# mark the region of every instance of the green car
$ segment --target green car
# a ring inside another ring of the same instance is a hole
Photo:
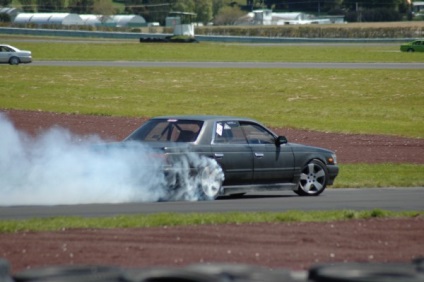
[[[403,44],[400,46],[400,50],[403,52],[424,52],[424,40],[416,40],[411,42]]]

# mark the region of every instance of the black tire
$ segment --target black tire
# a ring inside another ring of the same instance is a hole
[[[302,170],[297,189],[295,191],[298,195],[303,196],[317,196],[321,194],[325,189],[327,185],[328,179],[328,170],[324,163],[318,160],[311,160]]]
[[[289,282],[294,281],[301,282],[293,279],[290,271],[285,269],[277,270],[269,270],[258,266],[239,264],[218,264],[202,264],[192,265],[188,267],[188,269],[211,275],[220,278],[220,280],[231,282],[232,281],[252,281],[281,282]]]
[[[424,257],[419,257],[415,259],[414,258],[413,263],[416,267],[417,271],[418,271],[424,274]]]
[[[121,281],[124,273],[118,268],[106,266],[73,265],[71,266],[55,266],[28,270],[18,273],[13,277],[16,282],[39,281],[48,281],[81,282],[86,281],[95,282],[106,281],[110,282],[115,281]]]
[[[8,262],[9,261],[3,260],[5,259],[0,258],[0,281],[3,282],[11,282],[13,281],[11,276],[10,275],[10,266]]]
[[[130,282],[169,282],[173,281],[184,282],[217,282],[224,281],[215,276],[204,273],[197,272],[184,269],[170,268],[156,268],[150,269],[128,271],[125,276],[125,281]]]
[[[20,63],[20,59],[17,57],[11,57],[9,60],[9,64],[12,65],[18,65]]]
[[[396,281],[409,282],[424,282],[424,277],[417,272],[413,264],[367,263],[338,263],[340,264],[328,265],[324,265],[312,267],[309,271],[309,281],[320,282],[365,282],[363,281],[372,282],[392,282]]]
[[[175,162],[176,166],[175,171],[170,172],[167,177],[168,184],[170,191],[170,200],[176,200],[202,201],[209,200],[214,200],[221,194],[224,177],[223,171],[219,165],[215,160],[193,154],[188,154]]]
[[[414,52],[415,50],[411,48],[410,48],[406,51],[409,52]]]
[[[198,175],[199,179],[198,184],[198,191],[200,196],[200,200],[214,200],[221,194],[223,181],[222,174],[222,170],[220,166],[216,164],[217,165],[209,165],[206,167],[201,169]]]

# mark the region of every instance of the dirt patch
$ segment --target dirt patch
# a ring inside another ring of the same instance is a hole
[[[0,256],[10,262],[13,273],[29,268],[68,264],[96,264],[129,267],[162,266],[183,266],[200,263],[237,263],[295,270],[304,270],[318,263],[341,262],[409,262],[414,258],[424,255],[424,218],[417,217],[408,219],[379,219],[318,223],[237,224],[133,229],[73,229],[54,232],[21,232],[14,234],[0,234]],[[422,164],[424,159],[424,140],[377,135],[354,135],[327,133],[280,128],[274,130],[278,133],[286,135],[291,141],[329,148],[336,151],[341,163],[355,163],[402,162]],[[4,112],[18,129],[33,135],[38,134],[53,126],[65,127],[77,135],[90,135],[95,134],[106,140],[121,140],[141,124],[146,118],[108,117],[8,110]]]
[[[11,264],[15,272],[30,268],[64,264],[96,264],[126,267],[183,266],[200,263],[239,263],[294,270],[305,270],[315,264],[335,262],[409,262],[414,258],[424,254],[424,218],[413,218],[411,219],[379,219],[318,223],[308,223],[238,224],[130,229],[73,229],[54,232],[22,232],[15,234],[0,234],[0,257],[6,258]]]

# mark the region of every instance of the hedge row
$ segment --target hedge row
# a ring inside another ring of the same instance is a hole
[[[424,27],[419,26],[401,27],[346,27],[338,25],[333,27],[326,26],[310,25],[295,26],[291,26],[247,27],[228,26],[214,27],[197,27],[195,33],[198,35],[210,35],[233,36],[253,36],[276,37],[307,38],[415,38],[424,36]]]

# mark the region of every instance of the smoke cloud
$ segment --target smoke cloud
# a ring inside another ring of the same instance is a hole
[[[0,206],[25,205],[49,205],[95,203],[111,203],[157,201],[168,197],[165,178],[162,172],[162,160],[156,157],[153,151],[141,143],[123,143],[109,144],[95,136],[77,136],[62,128],[53,128],[36,137],[30,136],[17,130],[4,114],[0,114]]]

